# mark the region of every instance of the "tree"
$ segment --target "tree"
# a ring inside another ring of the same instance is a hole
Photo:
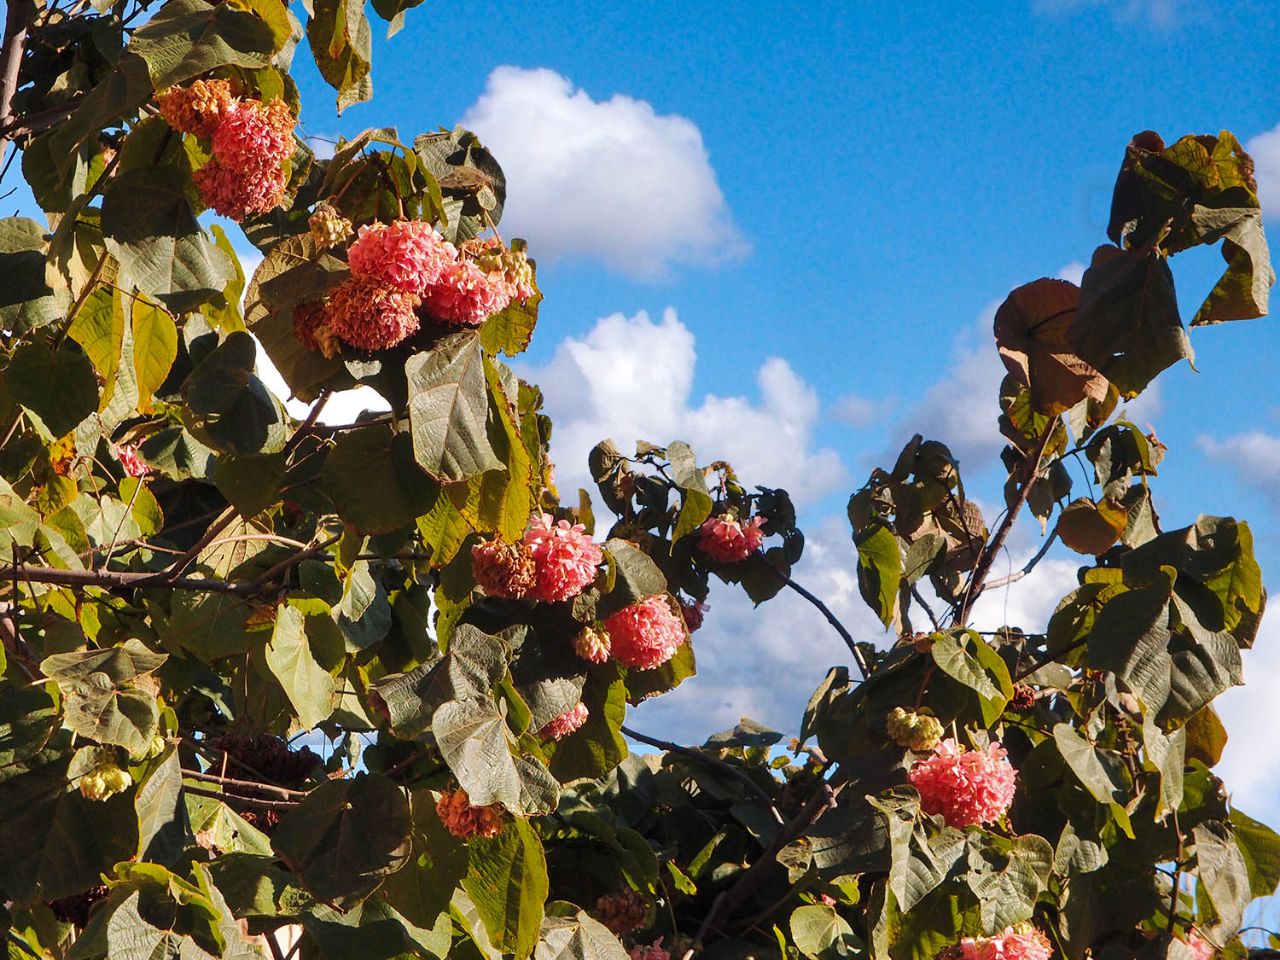
[[[554,486],[539,392],[503,363],[529,345],[541,297],[525,244],[498,237],[505,190],[500,165],[469,131],[368,131],[319,160],[296,134],[297,92],[288,70],[303,29],[282,0],[32,3],[10,3],[0,59],[0,133],[47,219],[0,219],[0,482],[3,678],[0,682],[0,873],[10,957],[463,957],[870,956],[1244,957],[1239,931],[1247,903],[1280,883],[1280,836],[1232,806],[1213,770],[1226,736],[1211,701],[1241,679],[1240,650],[1254,642],[1265,598],[1247,524],[1216,516],[1164,531],[1149,488],[1166,448],[1114,412],[1190,351],[1167,262],[1189,247],[1219,243],[1227,266],[1190,325],[1262,316],[1273,279],[1249,159],[1232,135],[1133,139],[1117,182],[1110,231],[1080,285],[1041,279],[1014,291],[997,314],[994,335],[1008,372],[998,390],[1007,508],[988,525],[944,445],[918,437],[849,499],[861,594],[896,639],[887,649],[856,638],[790,574],[805,545],[786,491],[748,485],[723,461],[704,466],[685,443],[597,446],[590,460],[599,495],[562,499]],[[790,588],[818,607],[848,644],[850,661],[821,680],[792,743],[750,721],[693,748],[626,728],[626,705],[668,692],[695,673],[693,640],[711,578],[738,585],[758,604]],[[1011,527],[1028,510],[1086,564],[1047,625],[977,633],[969,618]],[[342,107],[370,97],[369,25],[362,5],[318,1],[305,9],[308,47]],[[358,383],[374,387],[392,410],[333,427],[317,420],[328,396]],[[296,422],[257,377],[255,337],[311,414]],[[197,219],[207,208],[235,222],[264,259],[250,279],[223,229]],[[1071,499],[1070,459],[1084,465],[1090,494]],[[374,2],[393,30],[413,3]],[[323,757],[296,741],[313,730],[334,747]],[[627,737],[665,752],[631,756]]]

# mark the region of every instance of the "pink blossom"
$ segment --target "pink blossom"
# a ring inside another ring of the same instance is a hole
[[[603,559],[603,552],[581,524],[571,525],[566,519],[555,523],[549,514],[543,514],[532,519],[523,541],[533,555],[536,566],[536,583],[527,595],[542,602],[557,602],[570,599],[578,595],[594,580],[598,567]]]
[[[631,960],[670,960],[670,952],[660,947],[664,938],[660,937],[651,944],[647,945],[639,945],[632,947],[629,953]]]
[[[577,731],[588,719],[589,711],[585,703],[579,701],[573,708],[551,720],[538,731],[539,736],[557,741]]]
[[[282,100],[275,100],[265,103],[254,99],[236,102],[223,115],[211,138],[213,157],[223,166],[247,175],[258,175],[270,168],[279,167],[292,155],[294,148],[292,132],[296,120]]]
[[[1026,932],[1016,932],[1015,927],[1010,927],[995,937],[963,938],[960,944],[961,960],[1049,960],[1052,954],[1052,948],[1046,936],[1039,930],[1029,927]]]
[[[706,611],[709,610],[709,605],[695,600],[687,600],[681,599],[680,604],[683,617],[690,633],[699,629],[703,623]]]
[[[664,596],[653,596],[616,612],[603,622],[611,640],[610,651],[613,657],[624,664],[642,670],[654,669],[668,662],[688,636],[683,619],[674,612]]]
[[[127,475],[136,478],[141,478],[151,472],[151,468],[142,460],[136,444],[122,444],[114,447],[114,452]]]
[[[994,822],[1003,816],[1012,802],[1016,786],[1016,772],[1007,758],[1007,751],[997,742],[993,742],[984,750],[967,750],[949,738],[937,744],[932,756],[914,765],[907,776],[920,793],[922,810],[929,815],[941,814],[949,826],[964,827]]]
[[[288,175],[282,166],[269,167],[253,173],[247,173],[228,167],[216,158],[194,172],[193,179],[205,204],[219,214],[239,222],[252,215],[267,213],[279,205],[287,189]]]
[[[439,234],[431,224],[421,221],[400,220],[387,224],[376,223],[359,227],[357,239],[348,248],[348,260],[354,276],[373,278],[408,293],[421,296],[433,285],[439,282],[443,274],[456,260],[457,250]]]
[[[698,547],[713,560],[722,563],[734,563],[742,561],[759,549],[764,537],[762,526],[765,518],[757,515],[744,524],[729,514],[709,518],[699,527]]]
[[[491,316],[505,308],[510,302],[511,292],[503,275],[499,272],[487,273],[470,261],[460,260],[447,265],[436,283],[426,288],[423,295],[424,308],[432,316],[446,324],[465,326],[478,326]]]
[[[1199,934],[1191,931],[1184,942],[1191,952],[1194,960],[1213,960],[1216,953],[1215,949],[1211,943]]]
[[[326,311],[327,324],[334,334],[347,343],[362,350],[373,351],[388,349],[404,340],[418,330],[419,322],[414,310],[418,303],[418,297],[372,279],[352,277],[340,284],[330,295]]]

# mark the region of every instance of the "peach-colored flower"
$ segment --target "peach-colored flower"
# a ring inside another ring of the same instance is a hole
[[[465,790],[459,789],[443,793],[436,806],[437,813],[442,823],[451,834],[460,839],[466,840],[473,836],[494,837],[501,833],[503,821],[501,805],[473,806]]]
[[[1046,936],[1039,930],[1026,925],[1021,933],[1014,927],[1006,928],[1005,932],[993,937],[963,938],[960,943],[960,955],[963,960],[1049,960],[1052,954],[1052,947]]]
[[[193,173],[193,180],[205,204],[220,214],[238,222],[250,216],[269,212],[279,205],[284,196],[288,181],[287,173],[282,166],[269,167],[250,174],[227,167],[216,157]]]
[[[506,542],[498,536],[475,544],[472,548],[473,577],[485,595],[498,598],[517,599],[525,596],[535,585],[537,574],[536,562],[531,551],[523,541],[512,544]]]
[[[246,175],[257,176],[269,168],[281,166],[292,154],[294,149],[293,130],[295,119],[284,102],[278,99],[265,103],[255,100],[243,100],[236,103],[225,113],[213,133],[211,141],[213,156],[221,165]]]
[[[511,293],[502,273],[488,274],[470,261],[460,260],[447,265],[437,281],[423,292],[423,303],[425,311],[442,323],[459,326],[478,326],[491,316],[505,308],[510,303]]]
[[[1016,772],[1007,758],[1007,751],[997,742],[991,742],[985,750],[966,750],[949,737],[936,745],[933,755],[913,766],[908,775],[910,781],[920,793],[922,810],[929,815],[942,815],[949,826],[962,827],[991,823],[1001,818],[1011,805],[1016,787]]]
[[[236,101],[232,94],[230,83],[219,79],[195,80],[188,87],[173,87],[160,94],[157,101],[161,116],[174,129],[182,133],[189,133],[202,138],[211,138],[224,118],[231,110]]]
[[[674,612],[664,596],[653,596],[624,608],[605,619],[604,626],[610,637],[610,654],[625,665],[641,670],[653,669],[668,662],[688,637],[683,619]]]
[[[566,519],[555,522],[550,514],[542,514],[532,519],[522,540],[536,561],[536,584],[529,594],[532,598],[545,602],[559,602],[575,597],[591,584],[603,559],[603,552],[586,532],[583,524],[570,524]]]
[[[341,340],[362,350],[377,351],[393,347],[417,331],[419,322],[414,310],[418,303],[418,297],[369,278],[350,277],[334,289],[329,296],[326,315],[328,325]]]
[[[576,655],[589,662],[599,664],[606,662],[609,657],[610,639],[607,633],[600,626],[586,626],[574,637],[573,646]]]
[[[348,249],[348,260],[354,276],[373,278],[407,293],[423,296],[431,285],[438,283],[444,273],[456,260],[456,249],[439,234],[431,224],[422,221],[400,220],[388,224],[376,223],[359,227],[357,238]]]
[[[744,560],[759,548],[764,538],[762,527],[765,518],[757,515],[744,523],[730,515],[726,514],[709,518],[699,527],[698,547],[713,560],[723,563],[735,563]]]
[[[1216,950],[1211,943],[1198,933],[1190,932],[1183,942],[1191,950],[1194,960],[1213,960],[1216,954]]]
[[[579,701],[573,708],[551,720],[538,731],[539,736],[557,741],[577,731],[588,719],[589,711],[585,703]]]

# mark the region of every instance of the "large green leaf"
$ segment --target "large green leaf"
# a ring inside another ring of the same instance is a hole
[[[499,836],[492,838],[475,838],[469,844],[469,869],[462,885],[474,903],[488,933],[496,945],[520,958],[529,956],[539,938],[549,886],[546,861],[542,844],[532,826],[524,819],[515,819],[506,825]]]
[[[304,614],[292,606],[282,605],[277,610],[276,619],[270,642],[265,649],[266,662],[280,684],[298,716],[298,720],[302,727],[311,729],[329,716],[333,709],[337,686],[334,678],[317,663],[307,640]]]
[[[44,748],[53,732],[60,726],[60,718],[52,697],[43,684],[19,684],[0,677],[0,771],[20,763]]]
[[[222,67],[263,68],[270,66],[272,55],[282,48],[270,25],[260,16],[243,6],[210,3],[205,0],[168,0],[134,35],[129,47],[130,52],[142,58],[157,90],[178,84]]]
[[[1246,865],[1250,883],[1250,890],[1253,897],[1272,896],[1280,885],[1280,836],[1269,827],[1255,820],[1237,809],[1231,809],[1230,818],[1234,839]]]
[[[968,860],[969,870],[965,877],[966,883],[980,902],[983,927],[988,930],[999,931],[1031,919],[1038,899],[1047,887],[1054,861],[1054,848],[1043,838],[1032,833],[1006,842],[994,840],[986,847],[975,842],[970,848]]]
[[[547,917],[543,920],[539,940],[534,949],[533,960],[627,960],[628,952],[609,929],[581,909],[574,917],[561,916]]]
[[[403,789],[379,774],[362,774],[352,779],[328,781],[311,791],[305,799],[282,818],[272,840],[273,848],[317,898],[332,903],[352,903],[363,899],[381,883],[384,877],[406,866],[411,847],[409,838],[410,818],[408,801]]]
[[[102,229],[108,250],[119,263],[121,286],[135,288],[177,313],[211,300],[219,300],[234,272],[226,254],[217,249],[200,227],[185,195],[189,184],[183,171],[169,165],[128,171],[114,178],[104,197],[102,208]]]
[[[138,787],[135,802],[139,824],[138,859],[172,866],[194,840],[182,794],[182,776],[177,749],[168,749],[162,759],[150,768]]]
[[[317,0],[313,5],[313,15],[307,25],[307,33],[315,61],[321,75],[338,93],[337,105],[339,113],[351,105],[370,99],[372,95],[371,70],[371,28],[364,11],[364,4],[358,0]]]
[[[1095,251],[1091,265],[1084,274],[1078,311],[1069,331],[1069,339],[1077,354],[1106,376],[1126,398],[1136,396],[1162,371],[1183,358],[1193,361],[1194,355],[1178,311],[1173,276],[1163,254],[1147,247],[1123,250],[1104,245]]]
[[[325,462],[321,482],[345,522],[366,533],[381,533],[401,528],[430,511],[440,491],[439,485],[420,468],[414,459],[413,442],[408,434],[394,432],[383,424],[344,432],[340,435]]]
[[[380,893],[402,916],[421,927],[431,927],[441,912],[447,911],[455,889],[468,871],[468,848],[446,829],[437,815],[432,791],[422,788],[411,795],[411,830],[412,850],[407,866],[387,878]]]
[[[60,313],[56,299],[46,283],[46,243],[44,231],[36,221],[22,217],[0,218],[0,326],[17,333],[40,327],[57,319]]]
[[[178,344],[178,332],[173,318],[167,310],[140,297],[134,297],[131,311],[131,328],[133,348],[133,361],[140,409],[148,409],[153,395],[165,381],[177,356]]]
[[[98,743],[118,745],[135,754],[144,753],[150,746],[157,729],[158,711],[156,700],[158,682],[151,676],[167,659],[166,655],[153,653],[140,640],[130,638],[118,647],[52,655],[41,663],[44,675],[57,682],[63,694],[64,721],[75,732]]]
[[[409,418],[416,461],[427,473],[443,482],[465,480],[489,470],[503,469],[505,465],[498,457],[489,438],[486,426],[489,414],[489,393],[480,343],[475,333],[458,333],[444,339],[434,349],[411,356],[405,366],[409,392]]]
[[[3,372],[4,384],[14,399],[39,417],[56,438],[67,434],[97,409],[99,400],[97,383],[92,362],[75,344],[62,343],[55,351],[42,344],[27,342],[14,351],[7,368]]]
[[[855,537],[857,552],[857,570],[859,590],[864,600],[887,628],[892,624],[897,616],[899,589],[902,573],[902,562],[896,537],[887,526],[876,524]]]
[[[1226,262],[1226,269],[1197,312],[1191,323],[1193,327],[1240,319],[1256,318],[1267,314],[1269,295],[1275,279],[1259,208],[1239,208],[1217,209],[1199,206],[1192,211],[1192,221],[1208,242],[1222,238],[1222,257]]]
[[[220,451],[243,456],[281,451],[287,440],[284,411],[280,403],[255,373],[256,347],[251,336],[242,331],[230,335],[199,363],[183,385],[187,406],[184,412],[186,425],[199,440]]]
[[[1221,822],[1213,821],[1199,824],[1192,831],[1195,843],[1198,878],[1208,895],[1218,916],[1217,926],[1224,931],[1233,932],[1239,929],[1246,908],[1252,898],[1249,871],[1245,861],[1227,826]]]

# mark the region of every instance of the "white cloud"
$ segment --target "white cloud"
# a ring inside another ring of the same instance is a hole
[[[1078,286],[1080,284],[1087,265],[1081,262],[1074,261],[1064,266],[1056,275],[1060,279],[1066,280]]]
[[[1236,804],[1251,816],[1274,824],[1280,820],[1280,793],[1275,789],[1280,776],[1280,752],[1275,749],[1275,704],[1274,679],[1280,675],[1280,618],[1264,617],[1254,648],[1243,653],[1246,685],[1224,693],[1215,705],[1228,732],[1228,743],[1221,763],[1216,771],[1224,780]]]
[[[552,449],[561,491],[571,495],[575,485],[593,489],[585,464],[590,449],[602,439],[611,438],[628,454],[638,439],[663,444],[679,439],[689,442],[703,463],[721,459],[730,461],[745,484],[783,487],[802,505],[845,485],[848,474],[834,450],[815,447],[814,431],[821,413],[817,393],[782,358],[768,358],[756,373],[759,400],[741,396],[693,395],[696,354],[693,334],[679,321],[674,310],[668,309],[657,324],[643,311],[629,319],[618,313],[602,319],[583,337],[562,340],[548,365],[536,369],[521,365],[520,374],[542,388],[554,426]]]
[[[1035,0],[1033,7],[1036,12],[1055,14],[1067,14],[1086,9],[1108,9],[1117,22],[1126,23],[1144,21],[1155,28],[1170,28],[1181,22],[1185,15],[1204,6],[1201,0]]]
[[[598,258],[612,268],[635,277],[659,278],[678,262],[713,264],[744,255],[748,250],[726,204],[697,126],[684,116],[658,114],[650,103],[619,94],[599,102],[552,70],[502,66],[492,72],[485,92],[466,112],[460,123],[475,132],[500,160],[507,178],[507,200],[502,223],[503,232],[528,238],[537,258],[580,256]]]
[[[833,419],[855,429],[863,429],[873,424],[886,409],[892,405],[892,401],[882,403],[851,393],[840,398],[833,404],[828,412]]]
[[[1270,219],[1280,213],[1280,123],[1274,129],[1250,138],[1245,145],[1246,151],[1251,155],[1255,163],[1255,174],[1258,184],[1258,193],[1264,215]]]
[[[1280,510],[1280,438],[1261,431],[1254,431],[1227,437],[1221,440],[1205,435],[1198,437],[1196,443],[1206,457],[1223,465],[1233,472],[1240,483],[1268,497],[1273,504]]]

